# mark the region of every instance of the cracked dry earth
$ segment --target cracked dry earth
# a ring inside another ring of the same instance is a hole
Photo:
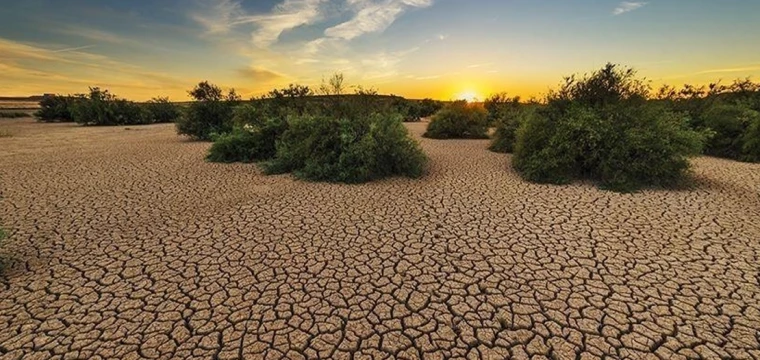
[[[202,161],[209,144],[185,141],[175,135],[172,125],[134,127],[86,128],[62,124],[35,124],[30,119],[2,123],[14,136],[0,139],[2,171],[0,221],[13,232],[5,252],[15,255],[15,262],[0,289],[0,359],[84,358],[237,359],[368,358],[518,358],[745,359],[760,358],[760,166],[710,158],[695,159],[696,189],[622,194],[601,191],[589,184],[554,186],[524,183],[510,168],[510,156],[487,152],[487,141],[420,140],[431,161],[430,174],[421,180],[395,179],[357,186],[300,182],[288,176],[263,176],[250,164],[220,165]],[[424,131],[425,123],[407,125],[417,137]]]

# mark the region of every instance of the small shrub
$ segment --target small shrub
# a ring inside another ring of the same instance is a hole
[[[290,119],[288,128],[277,145],[277,156],[265,166],[268,173],[278,173],[293,172],[297,177],[310,180],[352,183],[358,183],[398,175],[412,177],[418,177],[423,174],[426,158],[416,142],[410,137],[399,116],[375,114],[364,117],[347,119],[320,116],[314,117],[310,116],[296,117]]]
[[[287,121],[276,117],[265,118],[257,115],[258,111],[252,105],[245,105],[235,109],[234,126],[232,132],[216,137],[207,157],[207,161],[228,163],[233,162],[252,162],[268,160],[274,157],[276,153],[276,142],[280,138],[287,128]]]
[[[181,115],[180,108],[175,104],[169,101],[169,99],[165,97],[157,97],[146,102],[144,106],[147,111],[147,116],[150,120],[151,123],[168,123],[176,121]]]
[[[4,112],[0,111],[0,118],[20,118],[29,117],[29,114],[25,112]]]
[[[200,83],[188,93],[195,101],[188,108],[183,117],[179,118],[176,122],[177,132],[181,135],[186,135],[197,140],[211,140],[213,136],[230,132],[233,127],[233,115],[235,107],[239,104],[240,98],[233,89],[225,96],[219,87],[205,81]]]
[[[39,103],[40,107],[34,114],[38,121],[47,122],[73,122],[74,120],[71,110],[73,103],[82,97],[80,97],[57,95],[45,95]]]
[[[484,109],[473,104],[469,104],[465,101],[456,101],[445,107],[435,114],[428,126],[427,130],[423,136],[436,139],[483,139],[488,138],[487,114]]]
[[[492,142],[489,148],[490,151],[501,153],[512,153],[514,150],[514,146],[516,139],[517,131],[521,124],[526,121],[526,118],[532,116],[534,110],[530,108],[518,108],[508,112],[504,112],[501,114],[501,118],[496,121],[496,129],[494,133]]]
[[[581,79],[567,78],[562,88],[548,97],[548,105],[535,111],[518,129],[513,166],[525,178],[531,181],[546,183],[566,183],[575,179],[590,179],[599,181],[602,187],[617,191],[632,191],[645,186],[663,186],[675,184],[683,180],[690,167],[688,157],[698,154],[704,146],[706,134],[689,129],[688,117],[669,111],[666,107],[646,102],[647,89],[642,87],[643,81],[634,78],[635,74],[632,70],[621,70],[608,64],[605,68]]]

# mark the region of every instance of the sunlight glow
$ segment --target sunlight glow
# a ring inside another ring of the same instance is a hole
[[[479,97],[479,94],[472,90],[467,90],[460,93],[455,96],[455,100],[465,100],[468,102],[474,102],[478,101]]]

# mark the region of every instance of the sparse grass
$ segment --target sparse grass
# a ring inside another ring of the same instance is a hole
[[[13,111],[11,112],[0,112],[0,118],[21,118],[28,117],[32,116],[30,114],[26,112]]]
[[[8,131],[3,129],[0,129],[0,138],[10,137],[14,136]]]

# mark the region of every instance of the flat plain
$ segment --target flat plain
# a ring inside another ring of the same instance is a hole
[[[606,356],[614,358],[760,358],[760,165],[705,157],[695,159],[695,187],[681,190],[648,190],[632,194],[605,192],[586,182],[563,186],[531,184],[522,180],[510,167],[510,156],[487,152],[488,140],[422,140],[426,123],[406,124],[430,158],[429,174],[418,180],[399,178],[361,185],[348,185],[302,182],[288,175],[264,176],[251,164],[216,165],[203,161],[209,143],[188,141],[176,135],[172,124],[125,127],[81,127],[71,124],[39,124],[30,119],[0,120],[0,127],[12,135],[0,139],[0,223],[13,234],[4,250],[15,259],[0,288],[0,358],[205,358],[447,358],[451,357],[591,359]]]

